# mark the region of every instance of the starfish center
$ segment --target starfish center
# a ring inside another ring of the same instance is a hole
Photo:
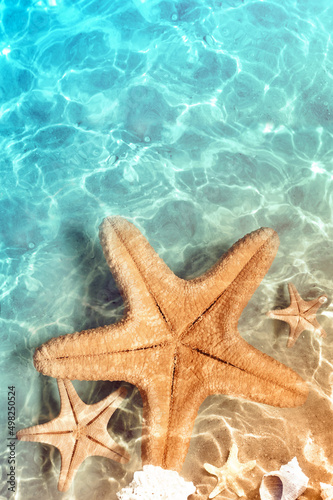
[[[88,430],[87,426],[78,423],[73,431],[74,438],[77,440],[87,435],[88,434]]]

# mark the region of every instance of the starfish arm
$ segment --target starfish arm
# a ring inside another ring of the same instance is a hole
[[[295,326],[293,326],[293,322],[288,319],[284,319],[284,321],[288,322],[290,326],[289,338],[287,343],[287,347],[293,347],[296,341],[299,337],[302,332],[307,330],[315,333],[321,337],[326,337],[326,332],[318,322],[315,317],[310,317],[302,318],[304,317],[297,318],[297,322],[295,322]]]
[[[234,443],[231,448],[228,456],[227,463],[228,465],[237,464],[238,467],[240,464],[238,460],[238,448],[236,444]]]
[[[243,489],[237,482],[235,478],[231,477],[228,482],[228,488],[234,491],[237,495],[237,496],[241,497],[245,494]]]
[[[223,292],[215,301],[214,306],[222,308],[229,301],[232,308],[232,313],[230,310],[230,318],[236,327],[240,315],[267,272],[271,265],[276,255],[279,244],[279,239],[276,232],[269,228],[262,228],[247,235],[234,245],[229,251],[227,255],[227,266],[232,274],[232,278]]]
[[[291,306],[293,306],[296,312],[297,309],[299,315],[300,309],[301,311],[300,307],[302,300],[302,299],[293,283],[289,283],[288,285],[288,289],[290,297]]]
[[[303,318],[299,316],[297,317],[293,316],[294,317],[287,317],[282,321],[286,321],[290,326],[289,339],[288,337],[287,347],[292,347],[303,331],[307,329],[307,323]]]
[[[305,311],[306,315],[313,316],[315,317],[318,310],[321,306],[327,302],[327,296],[323,295],[318,298],[310,301],[306,301],[307,306]]]
[[[134,384],[140,389],[144,380],[154,373],[155,363],[164,362],[167,369],[172,360],[168,358],[168,344],[164,343],[141,347],[126,350],[119,347],[123,340],[117,338],[103,341],[103,335],[99,336],[100,346],[95,341],[95,330],[54,338],[36,350],[34,358],[35,367],[45,375],[57,378],[67,378],[73,380],[122,380]]]
[[[326,331],[324,329],[317,320],[316,317],[309,317],[311,318],[306,318],[307,328],[305,329],[307,329],[314,332],[318,335],[322,337],[326,337],[327,335]]]
[[[253,460],[246,463],[242,464],[241,465],[241,470],[242,474],[244,474],[252,470],[256,465],[256,460]]]
[[[80,419],[80,415],[85,412],[88,405],[85,404],[78,395],[73,386],[71,382],[68,380],[58,378],[57,381],[60,396],[61,406],[61,410],[58,418],[61,423],[66,413],[70,413],[71,419],[76,426]]]
[[[57,381],[63,383],[66,389],[76,423],[84,426],[93,425],[97,431],[103,431],[106,427],[108,422],[112,415],[123,401],[127,393],[126,387],[121,387],[102,400],[94,404],[88,405],[83,402],[79,397],[72,384],[69,380],[64,380],[62,381]]]
[[[190,283],[201,285],[207,283],[209,289],[212,285],[209,281],[215,281],[215,276],[220,274],[222,281],[220,284],[219,290],[226,288],[230,285],[243,269],[254,258],[259,254],[259,258],[265,254],[269,257],[270,262],[267,267],[264,273],[265,275],[277,252],[279,244],[279,239],[277,234],[272,228],[263,227],[246,235],[233,244],[230,248],[221,258],[216,264],[205,273],[198,277],[190,281]]]
[[[289,338],[287,343],[287,347],[292,347],[295,343],[299,336],[304,330],[304,319],[297,315],[288,315],[288,310],[278,310],[276,311],[269,311],[267,314],[270,318],[279,320],[285,322],[289,325]]]
[[[225,481],[219,482],[219,480],[217,484],[215,487],[209,495],[209,497],[207,498],[211,499],[215,498],[217,495],[227,488],[226,482]]]
[[[265,314],[272,319],[276,319],[287,322],[289,323],[289,319],[294,317],[296,321],[300,317],[299,314],[298,307],[294,304],[292,307],[292,305],[287,308],[283,309],[278,309],[270,311],[269,311]]]
[[[167,461],[169,420],[170,412],[171,386],[161,383],[157,385],[148,385],[140,392],[144,401],[143,410],[142,445],[141,451],[142,464],[159,466],[166,469],[181,471],[182,464],[176,468],[172,463],[171,467]],[[152,413],[151,408],[155,408]]]
[[[239,318],[244,308],[267,272],[276,254],[278,246],[278,237],[272,229],[264,228],[250,234],[238,242],[232,247],[233,251],[228,254],[223,275],[230,276],[230,279],[222,284],[222,291],[211,304],[189,327],[182,337],[182,341],[200,349],[207,349],[208,344],[212,349],[210,354],[214,355],[216,345],[226,333],[228,328],[232,333],[237,326]],[[216,334],[211,325],[221,323],[221,338]],[[217,285],[221,284],[217,280]]]
[[[91,405],[87,405],[88,411],[82,420],[82,423],[88,428],[88,438],[96,444],[96,448],[91,455],[105,456],[121,463],[126,463],[130,458],[130,456],[125,449],[116,443],[111,437],[107,430],[107,424],[113,414],[123,401],[127,393],[126,387],[120,387],[120,388],[98,403]]]
[[[64,430],[56,430],[60,427],[54,425],[55,421],[56,420],[43,424],[38,425],[23,429],[17,432],[17,439],[24,441],[38,442],[48,444],[57,447],[62,455],[64,450],[68,451],[67,450],[75,447],[75,440],[71,434],[73,430],[66,428],[64,425]]]
[[[87,440],[81,438],[81,440],[75,440],[75,443],[70,453],[61,454],[61,467],[58,484],[58,491],[64,492],[68,490],[70,486],[74,476],[82,462],[88,457],[91,445],[89,442],[85,442],[85,448],[82,442]]]
[[[218,479],[217,485],[215,487],[212,491],[209,496],[210,500],[216,496],[225,489],[226,489],[227,485],[226,481],[226,477],[223,473],[222,470],[210,464],[206,463],[205,462],[204,467],[209,474],[215,475]]]
[[[160,318],[151,317],[147,321],[141,316],[135,319],[129,318],[115,325],[110,325],[54,338],[37,348],[34,355],[34,364],[36,369],[42,373],[57,378],[64,378],[86,380],[122,380],[112,368],[113,358],[116,354],[129,353],[135,353],[142,349],[165,344],[168,339],[173,339],[165,324]],[[106,366],[115,378],[108,379],[103,370]]]
[[[75,424],[73,421],[67,424],[65,420],[63,420],[59,417],[47,423],[20,430],[17,434],[17,438],[24,441],[30,441],[43,443],[54,446],[59,450],[61,458],[61,467],[58,485],[58,489],[61,491],[66,491],[63,489],[65,484],[67,475],[70,468],[71,458],[75,450],[77,441],[76,440],[73,431]],[[68,489],[69,485],[65,488]]]
[[[79,439],[75,439],[75,444],[72,449],[71,453],[65,453],[61,454],[61,467],[58,484],[58,491],[64,492],[68,490],[70,486],[74,476],[82,462],[93,453],[94,449],[93,443],[89,442],[85,436],[84,436]]]
[[[239,462],[238,457],[238,448],[236,444],[234,443],[231,448],[228,458],[227,463],[227,465],[230,470],[231,471],[240,475],[245,473],[251,470],[256,466],[256,462],[255,460],[244,463]]]
[[[188,333],[184,335],[185,341],[189,336],[194,337],[190,327],[206,315],[210,314],[211,310],[218,307],[225,313],[228,307],[230,314],[230,321],[236,325],[242,311],[267,272],[276,255],[279,244],[279,240],[276,232],[269,228],[261,228],[247,235],[235,243],[225,255],[209,270],[201,276],[187,283],[186,294],[186,303],[181,305],[180,310],[186,313],[187,320],[186,329]],[[199,335],[202,345],[206,340],[204,336]],[[191,315],[188,311],[195,313]]]
[[[141,293],[137,293],[136,287],[131,286],[134,280],[143,283],[145,288],[145,293],[149,295],[151,300],[158,305],[159,310],[173,333],[183,327],[188,323],[187,315],[190,313],[194,319],[201,311],[204,306],[198,303],[197,311],[190,311],[196,301],[191,299],[191,305],[186,302],[185,293],[188,287],[188,282],[177,277],[167,266],[136,227],[128,221],[120,217],[107,217],[102,223],[100,229],[100,239],[107,262],[131,310],[139,312],[143,310]]]
[[[124,449],[113,441],[105,429],[104,435],[99,436],[98,440],[93,438],[89,433],[87,435],[83,434],[76,439],[71,455],[67,457],[65,462],[62,458],[61,466],[61,470],[59,478],[58,489],[63,492],[68,490],[70,486],[74,476],[82,463],[85,459],[91,456],[100,456],[108,458],[121,463],[127,463],[129,456]],[[108,440],[106,445],[104,441],[105,436]]]
[[[217,478],[220,475],[221,469],[220,469],[215,466],[205,462],[204,467],[208,473],[216,476]]]
[[[292,407],[303,404],[307,400],[308,390],[307,385],[299,375],[289,368],[246,343],[243,339],[239,338],[235,344],[227,349],[223,359],[215,359],[200,352],[196,355],[205,357],[205,369],[204,392],[205,396],[218,393],[234,396],[238,396],[253,401],[280,407]]]
[[[236,326],[241,313],[267,272],[276,255],[279,244],[279,239],[276,232],[269,228],[261,228],[248,234],[234,244],[224,256],[209,270],[204,274],[188,283],[186,298],[186,306],[196,312],[195,317],[188,316],[192,321],[187,323],[186,327],[187,333],[182,337],[185,341],[189,338],[194,339],[192,327],[206,316],[210,316],[212,310],[219,309],[222,315],[228,315],[230,322]],[[201,345],[206,343],[206,338],[204,332],[198,335]]]
[[[43,442],[58,447],[56,443],[58,434],[69,435],[76,424],[69,397],[63,380],[57,380],[61,404],[61,409],[58,417],[46,423],[37,425],[21,430],[17,433],[17,438],[21,440],[28,441]],[[84,403],[80,399],[80,403]]]
[[[136,227],[124,218],[116,216],[105,218],[100,227],[100,241],[109,267],[118,284],[126,302],[134,314],[142,312],[148,305],[157,305],[167,321],[171,320],[166,314],[167,307],[171,297],[165,302],[165,288],[177,290],[182,280],[175,276]]]
[[[296,328],[299,321],[301,310],[301,304],[302,300],[295,286],[289,282],[288,287],[290,298],[290,304],[287,308],[283,309],[279,309],[270,311],[266,313],[270,318],[277,319],[284,321],[290,324],[291,328]]]
[[[290,332],[289,337],[287,343],[287,347],[289,348],[293,347],[296,342],[296,341],[298,337],[297,335],[297,337],[293,335],[292,336]]]
[[[168,405],[161,403],[166,398],[160,399],[161,395],[157,393],[154,386],[150,385],[147,390],[149,404],[153,404],[166,415],[166,421],[163,425],[158,427],[159,422],[153,416],[147,419],[147,434],[143,436],[143,451],[142,455],[143,463],[157,465],[169,470],[181,471],[189,445],[195,419],[200,406],[203,400],[200,393],[200,385],[202,381],[197,375],[192,363],[193,355],[192,351],[182,346],[178,346],[174,353],[169,384]],[[164,383],[164,395],[167,388]],[[152,388],[156,393],[151,395]]]

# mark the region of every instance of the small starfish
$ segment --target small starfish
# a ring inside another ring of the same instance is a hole
[[[325,337],[326,333],[316,319],[316,311],[327,301],[327,297],[323,295],[314,300],[306,301],[301,298],[295,286],[290,282],[288,286],[291,302],[289,307],[285,309],[271,311],[267,312],[267,315],[272,318],[287,322],[290,327],[289,339],[286,347],[292,347],[300,335],[304,330],[308,330],[317,334],[320,336]]]
[[[61,403],[61,410],[59,416],[47,423],[20,430],[17,434],[17,438],[24,441],[33,441],[47,443],[58,448],[61,455],[61,468],[58,486],[59,491],[67,491],[76,472],[82,462],[89,456],[103,456],[121,463],[127,462],[130,458],[126,451],[112,439],[107,430],[107,424],[111,416],[125,397],[127,391],[123,386],[98,403],[87,406],[79,397],[70,381],[57,379]]]
[[[237,484],[236,479],[238,477],[253,469],[257,465],[255,460],[244,463],[240,463],[237,458],[238,452],[238,448],[236,444],[233,444],[230,451],[228,459],[224,466],[220,468],[214,466],[207,463],[203,464],[206,471],[213,475],[217,476],[218,482],[214,490],[210,493],[209,498],[212,499],[225,489],[227,488],[233,490],[239,497],[244,496],[244,490]]]

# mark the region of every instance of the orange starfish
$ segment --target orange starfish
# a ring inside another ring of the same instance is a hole
[[[59,416],[50,422],[20,430],[17,434],[17,438],[24,441],[33,441],[47,443],[58,448],[61,455],[61,468],[58,486],[59,491],[68,491],[73,477],[82,462],[89,456],[103,456],[125,464],[130,458],[127,452],[119,445],[114,442],[107,430],[107,424],[111,416],[125,397],[127,391],[123,386],[98,403],[87,406],[78,396],[73,386],[69,380],[57,380],[61,402],[61,410]]]
[[[325,331],[318,322],[316,318],[316,311],[327,301],[327,297],[323,295],[314,300],[306,301],[301,298],[295,286],[290,282],[288,286],[291,302],[289,307],[285,309],[270,311],[266,313],[269,317],[283,321],[288,323],[290,327],[289,339],[288,340],[287,347],[292,347],[300,335],[304,330],[308,330],[317,334],[320,336],[325,337],[327,333]]]
[[[100,237],[106,259],[124,296],[127,308],[125,317],[118,323],[52,339],[37,349],[34,358],[35,367],[44,374],[59,378],[90,380],[124,380],[137,386],[142,396],[144,424],[142,438],[142,464],[158,465],[166,469],[181,470],[189,445],[194,422],[201,403],[210,395],[218,393],[235,396],[280,407],[293,407],[304,403],[308,393],[307,385],[294,371],[252,347],[238,334],[237,325],[240,315],[272,263],[278,249],[278,236],[272,229],[262,228],[242,238],[213,267],[200,277],[187,281],[174,275],[135,226],[121,217],[112,217],[104,220],[100,230]]]

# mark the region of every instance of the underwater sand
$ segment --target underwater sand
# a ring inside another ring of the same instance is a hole
[[[333,43],[333,5],[330,0],[274,1],[231,0],[149,1],[64,0],[6,0],[1,4],[0,75],[0,206],[1,396],[0,499],[31,500],[113,500],[117,491],[131,481],[134,471],[141,467],[140,450],[142,407],[139,391],[127,384],[131,392],[124,406],[110,419],[109,428],[115,439],[128,447],[133,459],[126,467],[99,457],[89,458],[82,464],[68,493],[56,491],[61,457],[56,449],[36,443],[16,442],[16,493],[10,494],[5,481],[8,471],[7,386],[16,386],[16,430],[52,419],[60,412],[56,380],[38,374],[31,363],[35,348],[52,337],[120,320],[124,305],[106,264],[98,240],[98,227],[105,216],[118,214],[132,220],[175,273],[188,279],[203,273],[241,236],[264,225],[277,230],[281,246],[273,265],[241,316],[239,331],[246,341],[298,372],[309,383],[310,395],[304,407],[280,409],[220,395],[209,397],[200,408],[182,475],[199,488],[191,500],[206,499],[217,481],[202,468],[205,461],[222,467],[233,442],[238,444],[240,462],[257,459],[257,466],[242,483],[247,499],[259,499],[258,489],[263,473],[277,469],[295,456],[310,481],[302,499],[319,499],[319,482],[333,484],[333,334],[332,322],[333,268],[332,192],[333,180]],[[287,349],[288,324],[265,317],[268,310],[289,306],[287,285],[291,280],[306,301],[325,293],[329,299],[317,315],[328,336],[323,339],[304,331],[292,349]],[[93,403],[108,395],[120,382],[74,382],[84,402]],[[227,489],[216,498],[235,499],[236,495]]]

